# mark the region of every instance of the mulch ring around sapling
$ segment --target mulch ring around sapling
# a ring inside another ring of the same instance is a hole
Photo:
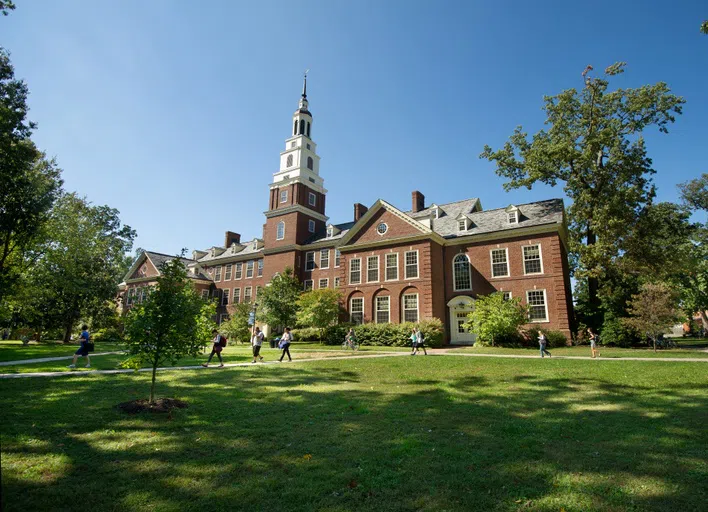
[[[182,400],[169,398],[160,398],[151,403],[146,399],[139,399],[121,403],[117,405],[117,408],[129,414],[135,414],[143,412],[164,413],[168,413],[174,409],[188,408],[188,404]]]

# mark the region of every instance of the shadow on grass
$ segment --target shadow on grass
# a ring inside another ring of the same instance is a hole
[[[663,386],[616,383],[609,375],[559,376],[549,371],[520,374],[514,362],[502,361],[493,366],[499,371],[468,375],[473,362],[457,361],[444,377],[435,378],[428,365],[395,360],[357,361],[357,370],[342,368],[344,362],[285,368],[254,368],[218,373],[186,372],[159,379],[159,395],[189,400],[190,408],[170,416],[141,415],[131,418],[114,410],[114,404],[145,395],[146,376],[95,377],[64,381],[4,382],[0,406],[8,413],[2,431],[4,505],[6,510],[80,510],[90,503],[95,510],[460,510],[699,510],[706,501],[706,394],[692,381]],[[385,369],[392,374],[376,378]]]

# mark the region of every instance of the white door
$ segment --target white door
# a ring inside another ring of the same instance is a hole
[[[449,343],[453,344],[467,345],[475,343],[476,335],[465,330],[463,325],[467,320],[467,316],[474,308],[474,303],[473,299],[466,297],[459,297],[451,300],[448,304],[450,315],[451,338]]]

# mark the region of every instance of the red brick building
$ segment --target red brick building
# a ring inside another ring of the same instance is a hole
[[[276,274],[291,266],[305,289],[334,288],[340,289],[349,320],[356,322],[389,322],[414,321],[436,317],[443,321],[449,343],[472,343],[475,335],[460,328],[478,296],[500,291],[531,306],[530,323],[543,328],[559,330],[570,336],[572,320],[572,304],[567,251],[567,232],[562,199],[508,206],[502,209],[484,210],[477,197],[446,204],[426,204],[423,194],[414,190],[410,210],[403,211],[380,199],[369,208],[355,203],[352,221],[339,224],[330,223],[325,211],[327,190],[319,173],[319,158],[311,136],[312,120],[305,87],[293,120],[292,134],[280,156],[280,169],[269,186],[268,206],[262,237],[242,244],[239,234],[227,231],[223,245],[192,253],[192,259],[182,259],[201,294],[219,298],[219,321],[229,314],[234,303],[257,300],[258,290]],[[125,306],[143,299],[143,288],[155,280],[160,263],[171,257],[148,251],[132,267],[122,285]]]

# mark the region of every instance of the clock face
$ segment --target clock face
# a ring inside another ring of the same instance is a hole
[[[388,229],[388,228],[387,224],[382,222],[377,227],[377,233],[380,235],[382,235],[386,233]]]

